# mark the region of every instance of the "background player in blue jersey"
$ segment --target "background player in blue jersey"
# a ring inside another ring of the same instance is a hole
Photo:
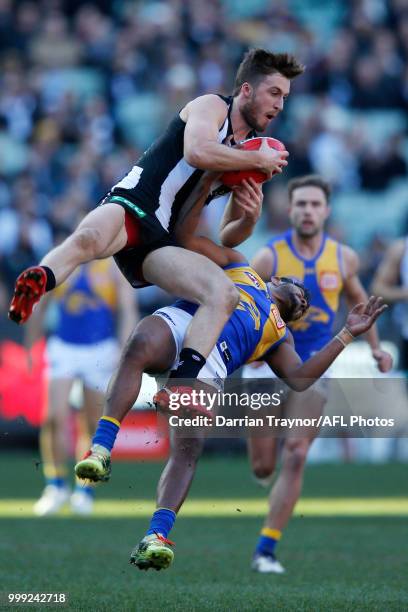
[[[264,131],[272,119],[280,113],[289,94],[291,80],[303,72],[304,68],[294,57],[287,54],[276,54],[260,49],[252,49],[246,55],[237,72],[232,96],[227,98],[213,94],[201,96],[191,101],[177,114],[163,133],[141,157],[125,177],[113,186],[98,208],[89,213],[70,237],[44,257],[39,266],[25,270],[18,278],[8,316],[17,323],[24,323],[30,316],[33,306],[43,294],[59,285],[82,263],[113,255],[122,272],[134,288],[150,282],[175,295],[190,300],[199,306],[185,337],[180,363],[172,373],[171,378],[195,378],[215,344],[221,330],[236,306],[239,296],[234,286],[213,263],[201,255],[180,248],[176,232],[177,223],[188,211],[195,199],[195,192],[209,194],[212,182],[204,176],[206,170],[217,171],[255,169],[264,171],[269,178],[285,166],[288,153],[271,149],[266,145],[255,151],[247,151],[224,145],[240,141],[258,131]]]
[[[339,296],[343,293],[350,307],[367,300],[367,295],[358,278],[359,259],[357,255],[351,248],[332,239],[324,231],[324,225],[330,213],[329,199],[331,186],[319,176],[310,175],[294,179],[288,183],[289,205],[289,216],[292,229],[274,238],[254,256],[252,266],[264,280],[274,275],[295,277],[303,281],[311,296],[310,308],[304,317],[290,325],[297,352],[304,361],[323,347],[332,336],[334,319],[339,305]],[[301,493],[304,467],[308,451],[317,431],[312,428],[308,438],[288,438],[283,442],[280,473],[271,491],[269,502],[270,508],[255,553],[252,566],[256,571],[281,573],[285,570],[275,557],[275,547]],[[249,449],[253,472],[265,485],[270,484],[277,460],[279,440],[275,438],[259,437],[250,439]],[[308,416],[321,416],[327,395],[321,385],[317,384],[303,394],[289,393],[284,409],[287,416],[299,416],[307,412]],[[377,331],[374,325],[366,335],[379,371],[386,372],[392,367],[392,357],[380,348]],[[265,378],[271,375],[264,367],[254,369],[249,366],[244,371],[244,376],[250,378]]]
[[[119,344],[123,344],[136,324],[136,305],[134,292],[116,268],[111,258],[88,263],[81,267],[49,297],[38,306],[27,328],[28,343],[31,344],[42,331],[46,310],[55,322],[47,343],[48,379],[48,400],[40,434],[40,449],[46,487],[33,509],[37,515],[42,516],[56,513],[69,500],[72,510],[82,514],[90,514],[93,503],[93,488],[78,481],[72,495],[67,480],[68,443],[70,436],[70,411],[69,398],[74,382],[80,380],[83,386],[83,406],[79,442],[77,455],[82,456],[89,443],[89,435],[95,428],[102,411],[104,394],[111,374],[118,361],[120,352]]]
[[[306,388],[323,373],[352,339],[369,328],[385,307],[372,297],[365,305],[361,304],[349,314],[345,328],[320,351],[304,364],[296,352],[291,334],[287,330],[285,321],[296,320],[304,314],[308,306],[307,294],[301,283],[295,284],[289,280],[282,281],[277,278],[265,284],[241,254],[234,250],[218,246],[206,238],[194,237],[194,248],[212,258],[233,282],[240,294],[240,301],[205,364],[199,373],[199,378],[217,389],[224,378],[245,363],[258,359],[264,359],[277,375],[286,379],[293,388],[300,390]],[[172,306],[161,309],[140,322],[125,349],[118,369],[112,381],[105,411],[93,440],[93,453],[77,464],[75,469],[78,476],[97,480],[108,480],[110,473],[110,453],[121,423],[139,394],[142,372],[152,373],[165,372],[171,368],[181,348],[184,335],[191,320],[194,304],[179,301]],[[157,509],[153,515],[145,537],[132,553],[130,561],[142,569],[161,569],[169,566],[173,558],[171,543],[167,538],[189,489],[203,445],[204,433],[199,433],[193,438],[173,438],[171,454],[158,484]]]

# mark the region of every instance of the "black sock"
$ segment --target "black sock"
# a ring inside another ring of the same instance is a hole
[[[180,353],[179,360],[179,364],[176,370],[173,370],[170,374],[170,379],[193,379],[197,378],[199,372],[206,362],[206,359],[196,350],[189,348],[183,348]]]
[[[47,292],[55,288],[56,284],[56,281],[55,276],[52,270],[47,266],[42,265],[41,268],[45,271],[47,278],[45,290]]]

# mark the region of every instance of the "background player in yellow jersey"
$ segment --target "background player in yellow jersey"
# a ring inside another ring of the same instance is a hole
[[[350,308],[368,299],[358,277],[359,260],[357,255],[351,248],[332,239],[324,231],[324,225],[330,213],[330,185],[319,176],[309,175],[294,179],[288,183],[290,230],[274,238],[255,255],[251,265],[265,281],[273,275],[298,277],[310,292],[310,308],[303,318],[290,324],[297,352],[304,362],[325,345],[332,336],[334,319],[338,309],[340,296],[343,292]],[[285,440],[282,448],[280,473],[270,493],[268,514],[257,545],[252,565],[256,571],[281,573],[285,570],[275,557],[275,547],[301,493],[304,467],[308,451],[316,433],[314,429],[307,438],[291,438]],[[249,453],[253,471],[263,484],[269,484],[277,462],[279,439],[257,437],[249,441]],[[284,408],[286,416],[299,415],[318,416],[322,413],[326,398],[324,389],[318,384],[302,394],[290,392]],[[387,372],[392,366],[392,357],[380,348],[376,327],[372,327],[366,335],[380,372]],[[261,368],[255,370],[248,365],[243,376],[250,378],[267,377],[271,374]]]
[[[80,457],[89,445],[89,435],[94,429],[102,411],[104,394],[110,377],[119,357],[119,344],[124,342],[133,329],[136,322],[136,305],[134,292],[116,268],[112,258],[89,263],[77,269],[75,273],[49,297],[40,303],[28,325],[27,333],[29,345],[42,331],[45,312],[53,307],[55,324],[47,344],[48,376],[48,399],[45,416],[40,433],[40,449],[46,485],[41,497],[34,506],[35,513],[40,516],[54,514],[69,500],[73,511],[82,514],[90,514],[93,504],[93,488],[78,481],[72,495],[66,479],[68,454],[70,395],[74,382],[80,380],[83,386],[83,404],[79,421],[81,425],[77,453]]]

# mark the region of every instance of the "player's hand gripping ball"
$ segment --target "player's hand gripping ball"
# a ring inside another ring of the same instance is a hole
[[[227,171],[223,173],[220,179],[223,184],[229,187],[240,185],[242,181],[249,178],[253,178],[256,182],[261,183],[265,182],[268,178],[266,174],[260,171],[254,170],[240,170],[238,171]],[[285,151],[286,149],[284,144],[278,140],[270,137],[256,137],[243,141],[238,147],[243,150],[249,150],[247,151],[258,150],[261,146],[264,139],[270,147],[278,151]]]

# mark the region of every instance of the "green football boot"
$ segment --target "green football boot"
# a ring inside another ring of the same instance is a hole
[[[110,451],[99,445],[95,445],[92,449],[85,454],[83,459],[75,465],[75,473],[78,478],[84,480],[88,480],[94,482],[98,482],[100,481],[105,482],[109,480],[111,472],[111,466]]]
[[[130,559],[130,563],[136,565],[140,570],[156,569],[157,571],[168,568],[171,564],[175,555],[170,547],[174,545],[173,542],[165,538],[160,534],[151,534],[144,537],[140,543],[133,549]]]

